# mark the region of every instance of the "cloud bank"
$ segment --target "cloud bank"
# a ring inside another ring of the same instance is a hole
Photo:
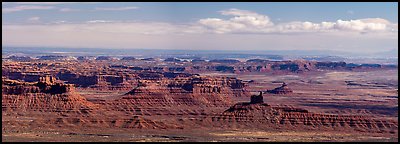
[[[186,33],[195,34],[209,33],[220,34],[265,34],[288,33],[309,33],[315,32],[324,33],[347,32],[365,33],[386,32],[398,32],[398,23],[393,23],[381,18],[370,18],[350,20],[339,20],[331,22],[326,21],[317,23],[306,21],[296,21],[284,23],[273,23],[268,16],[245,10],[234,9],[219,11],[221,15],[232,17],[228,19],[214,18],[206,18],[200,19],[195,22],[183,24],[177,24],[158,22],[156,25],[155,22],[141,23],[125,21],[125,22],[103,20],[89,21],[89,23],[96,24],[91,26],[98,27],[101,32],[101,28],[106,29],[116,29],[115,32],[132,33],[143,33],[178,34],[176,33],[182,34]],[[56,7],[51,6],[29,5],[22,5],[8,8],[3,8],[3,13],[13,12],[27,10],[44,10],[55,9]],[[130,6],[125,7],[96,7],[93,11],[122,11],[138,9],[138,7]],[[65,12],[81,11],[79,9],[61,8],[58,11]],[[138,29],[133,27],[153,27],[160,32],[153,32],[152,28]],[[61,27],[54,23],[46,26],[47,27]],[[61,25],[67,27],[75,27],[80,24],[72,24],[70,25]],[[87,26],[84,21],[80,26],[83,27]],[[159,28],[161,23],[165,30]],[[120,31],[121,27],[127,29]],[[85,28],[89,30],[93,28]]]
[[[22,5],[13,7],[2,8],[2,12],[5,13],[15,12],[19,11],[30,10],[47,10],[56,8],[53,6],[45,6],[29,5]]]
[[[363,32],[361,33],[372,32],[391,32],[389,31],[397,32],[398,29],[397,24],[393,24],[388,21],[384,19],[378,18],[374,18],[351,20],[338,20],[334,22],[327,22],[315,23],[306,21],[304,22],[299,21],[279,24],[275,24],[270,20],[268,16],[259,14],[254,12],[236,9],[230,9],[225,11],[221,11],[221,15],[225,15],[234,16],[231,18],[226,20],[217,18],[211,18],[201,19],[197,22],[206,28],[208,32],[217,33],[279,33],[302,32],[325,32],[346,31]]]
[[[47,23],[40,22],[40,17],[31,17],[31,23],[21,24],[2,24],[2,33],[3,37],[2,41],[4,45],[23,46],[92,47],[109,48],[166,48],[195,49],[226,49],[230,50],[239,49],[322,49],[331,49],[349,51],[353,50],[374,51],[385,49],[392,49],[397,47],[398,31],[398,24],[379,18],[370,18],[350,20],[341,20],[320,22],[296,21],[284,23],[275,23],[266,15],[259,14],[251,11],[235,9],[229,9],[218,12],[222,15],[229,17],[225,19],[219,18],[204,18],[196,20],[190,23],[178,23],[134,21],[89,20],[84,22],[73,23],[64,20]],[[102,8],[102,10],[125,10],[134,8],[118,7],[120,8]]]
[[[136,9],[139,7],[135,7],[131,6],[132,7],[96,7],[95,10],[102,11],[120,11],[131,10]]]

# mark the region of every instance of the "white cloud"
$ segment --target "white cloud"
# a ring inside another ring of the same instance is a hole
[[[264,34],[273,33],[280,33],[303,32],[324,32],[347,31],[351,31],[363,33],[372,32],[383,32],[398,31],[397,24],[393,24],[388,21],[384,19],[378,18],[359,19],[353,20],[338,20],[335,22],[323,22],[319,23],[307,22],[309,21],[304,22],[298,21],[285,23],[275,24],[270,20],[268,16],[249,11],[236,9],[231,9],[224,11],[220,11],[222,15],[230,15],[234,17],[226,20],[217,18],[211,18],[199,19],[198,24],[204,27],[208,32],[221,34],[226,33],[266,33]]]
[[[362,23],[366,20],[348,21],[337,20],[339,22],[324,22],[320,23],[304,22],[299,21],[279,24],[262,29],[245,29],[247,25],[239,23],[230,23],[223,20],[210,18],[199,22],[203,24],[196,23],[188,24],[176,24],[160,22],[128,22],[120,21],[98,20],[92,20],[81,23],[68,23],[65,21],[60,21],[46,24],[28,25],[30,24],[16,25],[2,25],[6,27],[5,31],[12,31],[16,30],[21,31],[30,31],[30,29],[34,29],[36,31],[61,32],[74,33],[78,34],[82,32],[89,32],[95,35],[100,33],[129,34],[160,35],[175,35],[196,34],[200,35],[210,33],[210,29],[214,30],[213,33],[222,34],[238,33],[269,34],[275,34],[279,33],[288,34],[301,32],[304,33],[306,32],[323,33],[334,35],[340,34],[345,35],[350,33],[370,31],[371,32],[376,31],[380,31],[387,28],[384,24],[366,23]],[[28,20],[35,21],[39,21],[40,17],[33,17]],[[392,24],[390,28],[397,30],[397,24]],[[204,25],[210,26],[205,28]]]
[[[40,17],[30,17],[29,19],[28,17],[28,22],[33,23],[41,22],[40,21]]]
[[[30,5],[54,5],[63,4],[67,4],[76,3],[74,2],[15,2],[15,4],[19,4]]]
[[[155,22],[129,22],[119,21],[97,20],[92,20],[81,23],[76,23],[69,26],[62,23],[64,27],[74,27],[78,25],[81,29],[92,30],[100,32],[105,32],[103,31],[118,33],[118,32],[125,33],[150,34],[202,34],[206,33],[227,34],[233,33],[234,34],[271,34],[282,33],[286,34],[293,33],[316,33],[320,32],[325,33],[345,33],[352,32],[364,34],[366,33],[385,32],[398,32],[398,25],[381,18],[373,18],[350,20],[339,20],[332,22],[327,22],[315,23],[307,21],[296,21],[284,23],[279,23],[275,24],[270,20],[268,16],[249,11],[236,9],[228,9],[230,10],[220,11],[221,15],[234,16],[228,19],[210,18],[201,19],[193,23],[179,24]],[[96,8],[99,10],[123,10],[134,9],[137,7],[121,7],[117,8]],[[58,22],[57,22],[45,27],[57,27]],[[31,7],[20,7],[19,10],[24,9],[32,9]],[[64,8],[63,11],[73,11],[73,9]],[[34,7],[34,9],[44,8],[42,7]],[[47,10],[49,7],[43,7]]]
[[[159,22],[125,21],[93,20],[77,23],[63,21],[59,21],[45,24],[46,23],[10,24],[2,24],[3,44],[17,46],[45,46],[78,47],[125,48],[178,48],[185,49],[189,48],[200,49],[263,49],[267,46],[272,48],[287,49],[295,48],[303,49],[320,48],[322,47],[336,49],[350,50],[349,47],[340,48],[335,46],[340,44],[346,46],[351,45],[362,50],[364,47],[374,52],[374,48],[384,47],[388,49],[398,45],[394,40],[398,40],[398,25],[381,18],[374,18],[351,20],[336,20],[338,21],[316,23],[308,21],[295,21],[284,23],[273,23],[268,16],[258,14],[254,12],[234,9],[219,12],[223,15],[232,16],[232,18],[225,19],[219,18],[209,18],[201,19],[192,23],[186,23],[182,24]],[[32,17],[32,21],[41,19]]]
[[[334,28],[341,30],[346,30],[361,31],[365,31],[372,30],[370,31],[381,30],[385,30],[386,28],[386,24],[382,23],[375,23],[365,22],[361,20],[352,20],[348,21],[338,20],[337,21],[334,26]]]
[[[268,16],[264,15],[257,14],[257,13],[245,10],[233,9],[228,9],[230,10],[222,11],[221,10],[221,14],[224,15],[232,15],[236,17],[230,19],[230,21],[239,23],[243,23],[247,25],[250,25],[260,27],[272,26],[273,24],[270,20]]]
[[[60,9],[59,10],[59,11],[64,12],[73,12],[80,11],[82,10],[76,9],[66,8],[62,8]]]
[[[238,34],[214,34],[204,33],[198,34],[203,30],[196,26],[178,25],[174,25],[166,23],[131,22],[127,23],[117,22],[111,22],[109,23],[84,23],[79,24],[67,23],[56,24],[4,25],[2,28],[3,39],[2,40],[3,46],[24,46],[57,47],[71,47],[75,48],[84,47],[111,48],[149,48],[172,49],[223,50],[257,50],[278,49],[282,50],[299,49],[307,50],[318,49],[331,49],[349,51],[371,51],[388,50],[397,47],[397,32],[387,36],[380,34],[370,34],[362,35],[351,32],[339,35],[328,33],[302,33],[301,35],[293,34],[271,34],[267,35],[249,34],[240,35]],[[181,35],[182,30],[185,30],[183,35]],[[339,44],[345,47],[338,47]]]
[[[87,23],[107,23],[112,22],[114,21],[100,20],[91,20],[86,22]]]
[[[354,11],[352,10],[348,10],[347,13],[351,15],[355,14],[354,13]]]
[[[82,3],[90,4],[97,3],[99,2],[13,2],[16,4],[31,5],[54,5],[67,4]]]
[[[30,10],[48,10],[56,8],[52,6],[46,6],[30,5],[21,5],[19,6],[12,7],[2,8],[2,12],[5,13],[15,12],[19,11]]]
[[[229,20],[225,20],[217,18],[213,18],[199,19],[198,23],[215,32],[215,33],[244,32],[256,32],[260,29],[266,28],[270,27],[274,25],[270,20],[268,16],[258,14],[254,12],[244,10],[234,9],[228,9],[230,10],[221,11],[219,12],[223,15],[228,15],[235,16]]]
[[[156,22],[121,22],[117,21],[97,20],[91,20],[84,23],[68,23],[64,21],[54,22],[50,24],[41,24],[29,25],[25,24],[21,25],[5,25],[6,28],[3,30],[10,31],[17,31],[22,32],[24,31],[29,32],[33,31],[38,32],[42,31],[58,33],[59,32],[76,34],[85,33],[92,33],[93,35],[102,34],[133,34],[156,35],[183,34],[188,33],[192,33],[199,34],[199,31],[196,31],[196,26],[182,25],[176,25],[168,23]]]
[[[59,20],[61,21],[55,21],[49,24],[64,24],[68,22],[64,20]]]
[[[369,23],[380,23],[388,25],[392,23],[387,20],[380,18],[367,18],[365,19],[358,19],[362,21],[362,22]]]
[[[118,11],[131,10],[136,9],[139,7],[135,7],[131,6],[132,7],[96,7],[95,10],[102,11]]]

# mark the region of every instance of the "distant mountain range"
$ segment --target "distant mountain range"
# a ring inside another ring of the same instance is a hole
[[[150,57],[159,56],[163,57],[186,56],[208,56],[225,58],[234,57],[238,58],[255,57],[259,56],[264,57],[271,57],[279,59],[283,56],[288,57],[296,58],[307,57],[334,57],[338,58],[342,57],[351,58],[398,58],[398,49],[393,49],[389,51],[369,54],[353,53],[337,51],[327,50],[257,50],[241,51],[207,50],[179,50],[157,49],[115,49],[93,48],[50,48],[28,47],[3,47],[2,52],[3,55],[9,53],[22,53],[31,55],[40,54],[64,55],[77,56],[87,55],[94,56],[102,55],[117,56],[139,56]]]
[[[384,52],[375,53],[374,55],[381,57],[398,57],[398,49],[392,49],[392,50]]]

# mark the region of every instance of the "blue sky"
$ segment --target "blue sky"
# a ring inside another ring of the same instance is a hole
[[[2,25],[3,45],[10,46],[91,47],[140,48],[191,49],[203,49],[198,44],[208,43],[208,49],[229,49],[240,50],[247,49],[251,50],[274,49],[305,49],[349,51],[356,51],[375,52],[397,48],[398,14],[398,3],[357,3],[301,3],[289,2],[279,3],[275,2],[271,3],[266,2],[256,3],[235,2],[201,3],[197,2],[175,3],[119,3],[113,3],[107,2],[97,3],[9,3],[2,2]],[[68,43],[74,40],[76,34],[81,43],[73,45]],[[299,41],[297,45],[287,45],[287,41]],[[141,40],[136,41],[123,40],[127,37]],[[233,40],[241,40],[240,43],[230,44]],[[121,40],[113,40],[109,38],[121,37]],[[271,47],[259,46],[261,45],[268,45]],[[50,42],[44,39],[53,40]],[[102,41],[101,46],[98,41]],[[322,43],[317,41],[327,41]]]
[[[322,22],[323,21],[334,21],[340,19],[352,19],[378,17],[394,22],[398,22],[398,3],[379,2],[371,3],[362,3],[358,2],[352,3],[328,2],[324,3],[278,2],[262,2],[258,3],[230,2],[232,3],[222,2],[207,3],[199,2],[173,2],[167,3],[145,2],[140,2],[126,3],[118,2],[114,3],[110,2],[86,4],[79,3],[63,4],[56,5],[59,7],[86,10],[85,14],[78,12],[60,12],[56,9],[43,11],[37,10],[31,10],[16,12],[11,14],[3,15],[5,22],[24,22],[25,19],[34,16],[39,16],[49,21],[60,20],[78,21],[96,19],[125,20],[145,20],[152,21],[175,22],[184,22],[193,21],[197,18],[212,17],[220,17],[218,11],[231,8],[234,8],[254,11],[260,14],[268,15],[271,19],[284,22],[301,20],[302,21]],[[116,11],[112,12],[108,11],[90,11],[97,7],[138,7],[138,9],[126,11]],[[20,4],[11,3],[4,5],[3,3],[3,8],[15,6]]]

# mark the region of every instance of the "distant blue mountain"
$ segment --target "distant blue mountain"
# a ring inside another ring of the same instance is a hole
[[[374,55],[381,57],[398,57],[398,49],[394,49],[384,52],[375,53]]]
[[[161,57],[187,56],[191,57],[196,56],[210,56],[220,58],[227,58],[231,57],[244,58],[253,56],[274,57],[278,59],[282,56],[293,56],[297,57],[312,56],[324,56],[353,57],[361,57],[365,56],[369,57],[373,56],[382,57],[398,57],[398,49],[394,49],[390,51],[371,54],[359,54],[346,52],[327,50],[246,50],[239,51],[217,50],[191,50],[149,49],[121,49],[89,48],[52,48],[30,47],[3,47],[2,54],[12,53],[39,54],[59,55],[88,56],[97,56],[102,55],[117,56],[138,55],[150,57],[158,56]],[[221,55],[225,55],[224,57],[220,57]]]

